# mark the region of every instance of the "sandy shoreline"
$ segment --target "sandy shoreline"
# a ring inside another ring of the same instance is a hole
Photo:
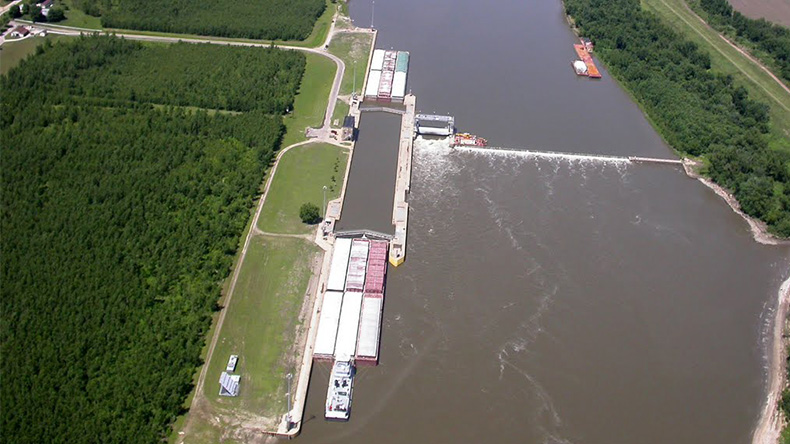
[[[778,403],[785,384],[784,378],[785,348],[785,342],[783,338],[783,332],[785,328],[788,305],[790,301],[790,277],[781,284],[778,295],[778,304],[773,326],[772,348],[770,358],[770,368],[768,386],[768,391],[759,420],[753,434],[752,444],[776,444],[779,440],[782,428],[782,416],[778,407]]]
[[[779,440],[783,423],[783,419],[778,407],[778,403],[785,384],[785,342],[783,338],[783,332],[787,321],[788,307],[790,303],[790,276],[782,284],[777,295],[778,299],[776,313],[773,322],[770,356],[770,368],[768,378],[768,390],[759,419],[752,436],[752,444],[776,444]],[[684,159],[683,164],[687,175],[700,181],[727,202],[730,208],[744,219],[749,225],[753,237],[756,242],[767,245],[789,245],[790,241],[780,239],[768,232],[766,224],[747,215],[742,211],[738,202],[733,195],[723,188],[709,179],[698,174],[696,168],[700,165],[689,159]]]

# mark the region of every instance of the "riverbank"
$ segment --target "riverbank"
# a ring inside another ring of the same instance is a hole
[[[787,346],[786,342],[783,338],[786,327],[788,307],[790,303],[790,277],[782,283],[778,295],[778,303],[773,327],[772,348],[770,358],[770,366],[768,386],[768,391],[758,424],[754,432],[752,444],[777,444],[781,436],[785,420],[778,404],[781,399],[786,382],[785,376],[786,372],[785,365]]]
[[[750,216],[743,212],[739,203],[732,193],[714,182],[710,178],[706,177],[699,173],[700,163],[684,157],[683,163],[684,169],[689,177],[696,179],[712,190],[724,200],[733,211],[744,219],[748,224],[753,237],[756,242],[766,245],[790,245],[790,240],[780,238],[770,233],[767,224]]]

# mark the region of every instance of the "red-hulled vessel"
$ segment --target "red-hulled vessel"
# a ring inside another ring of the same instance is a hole
[[[481,137],[472,134],[466,133],[460,133],[454,135],[452,145],[453,147],[458,146],[466,146],[487,147],[487,140]]]

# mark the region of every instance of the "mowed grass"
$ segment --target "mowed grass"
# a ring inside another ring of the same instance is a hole
[[[17,41],[11,40],[7,40],[0,48],[0,76],[8,73],[12,68],[16,66],[29,55],[34,54],[37,47],[47,41],[53,42],[68,37],[62,36],[49,35],[45,37],[32,37]]]
[[[718,32],[707,26],[691,11],[687,7],[683,0],[642,0],[643,7],[659,16],[663,21],[695,43],[710,55],[712,69],[733,76],[737,83],[742,85],[749,91],[750,97],[770,106],[771,127],[770,144],[773,149],[790,151],[790,94],[785,90],[759,66],[730,45],[719,36]]]
[[[342,100],[338,99],[333,113],[332,119],[332,123],[333,127],[342,127],[345,116],[347,116],[350,110],[350,105]],[[334,123],[337,122],[337,124]]]
[[[285,153],[280,160],[275,173],[258,223],[258,228],[265,232],[285,234],[299,234],[311,232],[315,227],[304,224],[299,217],[299,208],[303,203],[311,202],[321,208],[323,204],[323,186],[327,186],[326,198],[327,202],[339,196],[344,178],[349,154],[348,149],[329,144],[313,143],[296,147]]]
[[[281,146],[286,147],[295,143],[306,140],[305,130],[308,126],[317,128],[322,125],[327,105],[327,101],[330,93],[337,67],[331,59],[312,53],[306,53],[307,63],[299,91],[295,98],[293,111],[284,117],[283,121],[286,127],[286,133]]]
[[[250,243],[220,335],[209,366],[203,394],[212,404],[222,409],[240,410],[259,415],[278,417],[285,413],[285,375],[293,370],[290,352],[298,325],[302,322],[299,316],[307,292],[312,270],[311,264],[321,250],[313,244],[302,239],[255,236]],[[241,374],[240,395],[234,398],[219,396],[219,376],[224,371],[231,353],[240,355],[235,374]]]
[[[365,78],[373,37],[372,33],[363,32],[361,33],[341,33],[334,36],[330,44],[329,51],[343,60],[345,67],[345,71],[340,90],[340,95],[347,95],[353,92],[354,84],[356,84],[356,92],[360,94]],[[353,63],[356,62],[356,71]]]
[[[59,0],[60,5],[66,9],[65,12],[66,19],[56,24],[58,25],[100,30],[102,29],[101,20],[100,18],[91,16],[73,6],[73,2],[70,0]]]

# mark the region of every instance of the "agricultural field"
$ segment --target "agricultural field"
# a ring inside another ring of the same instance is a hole
[[[731,5],[737,10],[749,17],[757,19],[762,18],[780,25],[790,28],[790,1],[786,0],[729,0]]]
[[[323,186],[327,187],[326,202],[339,197],[348,160],[348,149],[329,144],[311,143],[293,148],[282,155],[272,181],[267,198],[258,222],[258,228],[265,232],[283,234],[307,234],[316,228],[303,224],[299,217],[299,208],[303,203],[310,202],[321,208],[324,203]]]
[[[304,40],[311,36],[316,22],[327,9],[328,0],[177,0],[167,2],[151,2],[143,0],[125,0],[121,2],[115,2],[108,0],[74,0],[72,7],[82,11],[91,16],[100,17],[102,26],[108,28],[240,38],[275,40]]]
[[[0,315],[0,371],[5,381],[14,381],[14,389],[0,392],[2,434],[20,443],[159,442],[166,436],[192,388],[193,378],[224,281],[231,266],[266,169],[280,143],[284,129],[280,113],[291,104],[306,64],[303,54],[266,48],[234,48],[179,44],[170,45],[142,44],[105,36],[91,36],[41,46],[40,54],[26,59],[0,79],[2,108],[17,111],[0,115],[3,156],[0,230],[3,234]],[[270,88],[259,96],[231,78],[246,79],[260,78],[259,88]],[[311,247],[290,247],[310,261]],[[275,269],[292,258],[268,259]],[[286,286],[303,278],[304,273],[286,279]],[[291,310],[297,305],[274,305],[276,310]]]

